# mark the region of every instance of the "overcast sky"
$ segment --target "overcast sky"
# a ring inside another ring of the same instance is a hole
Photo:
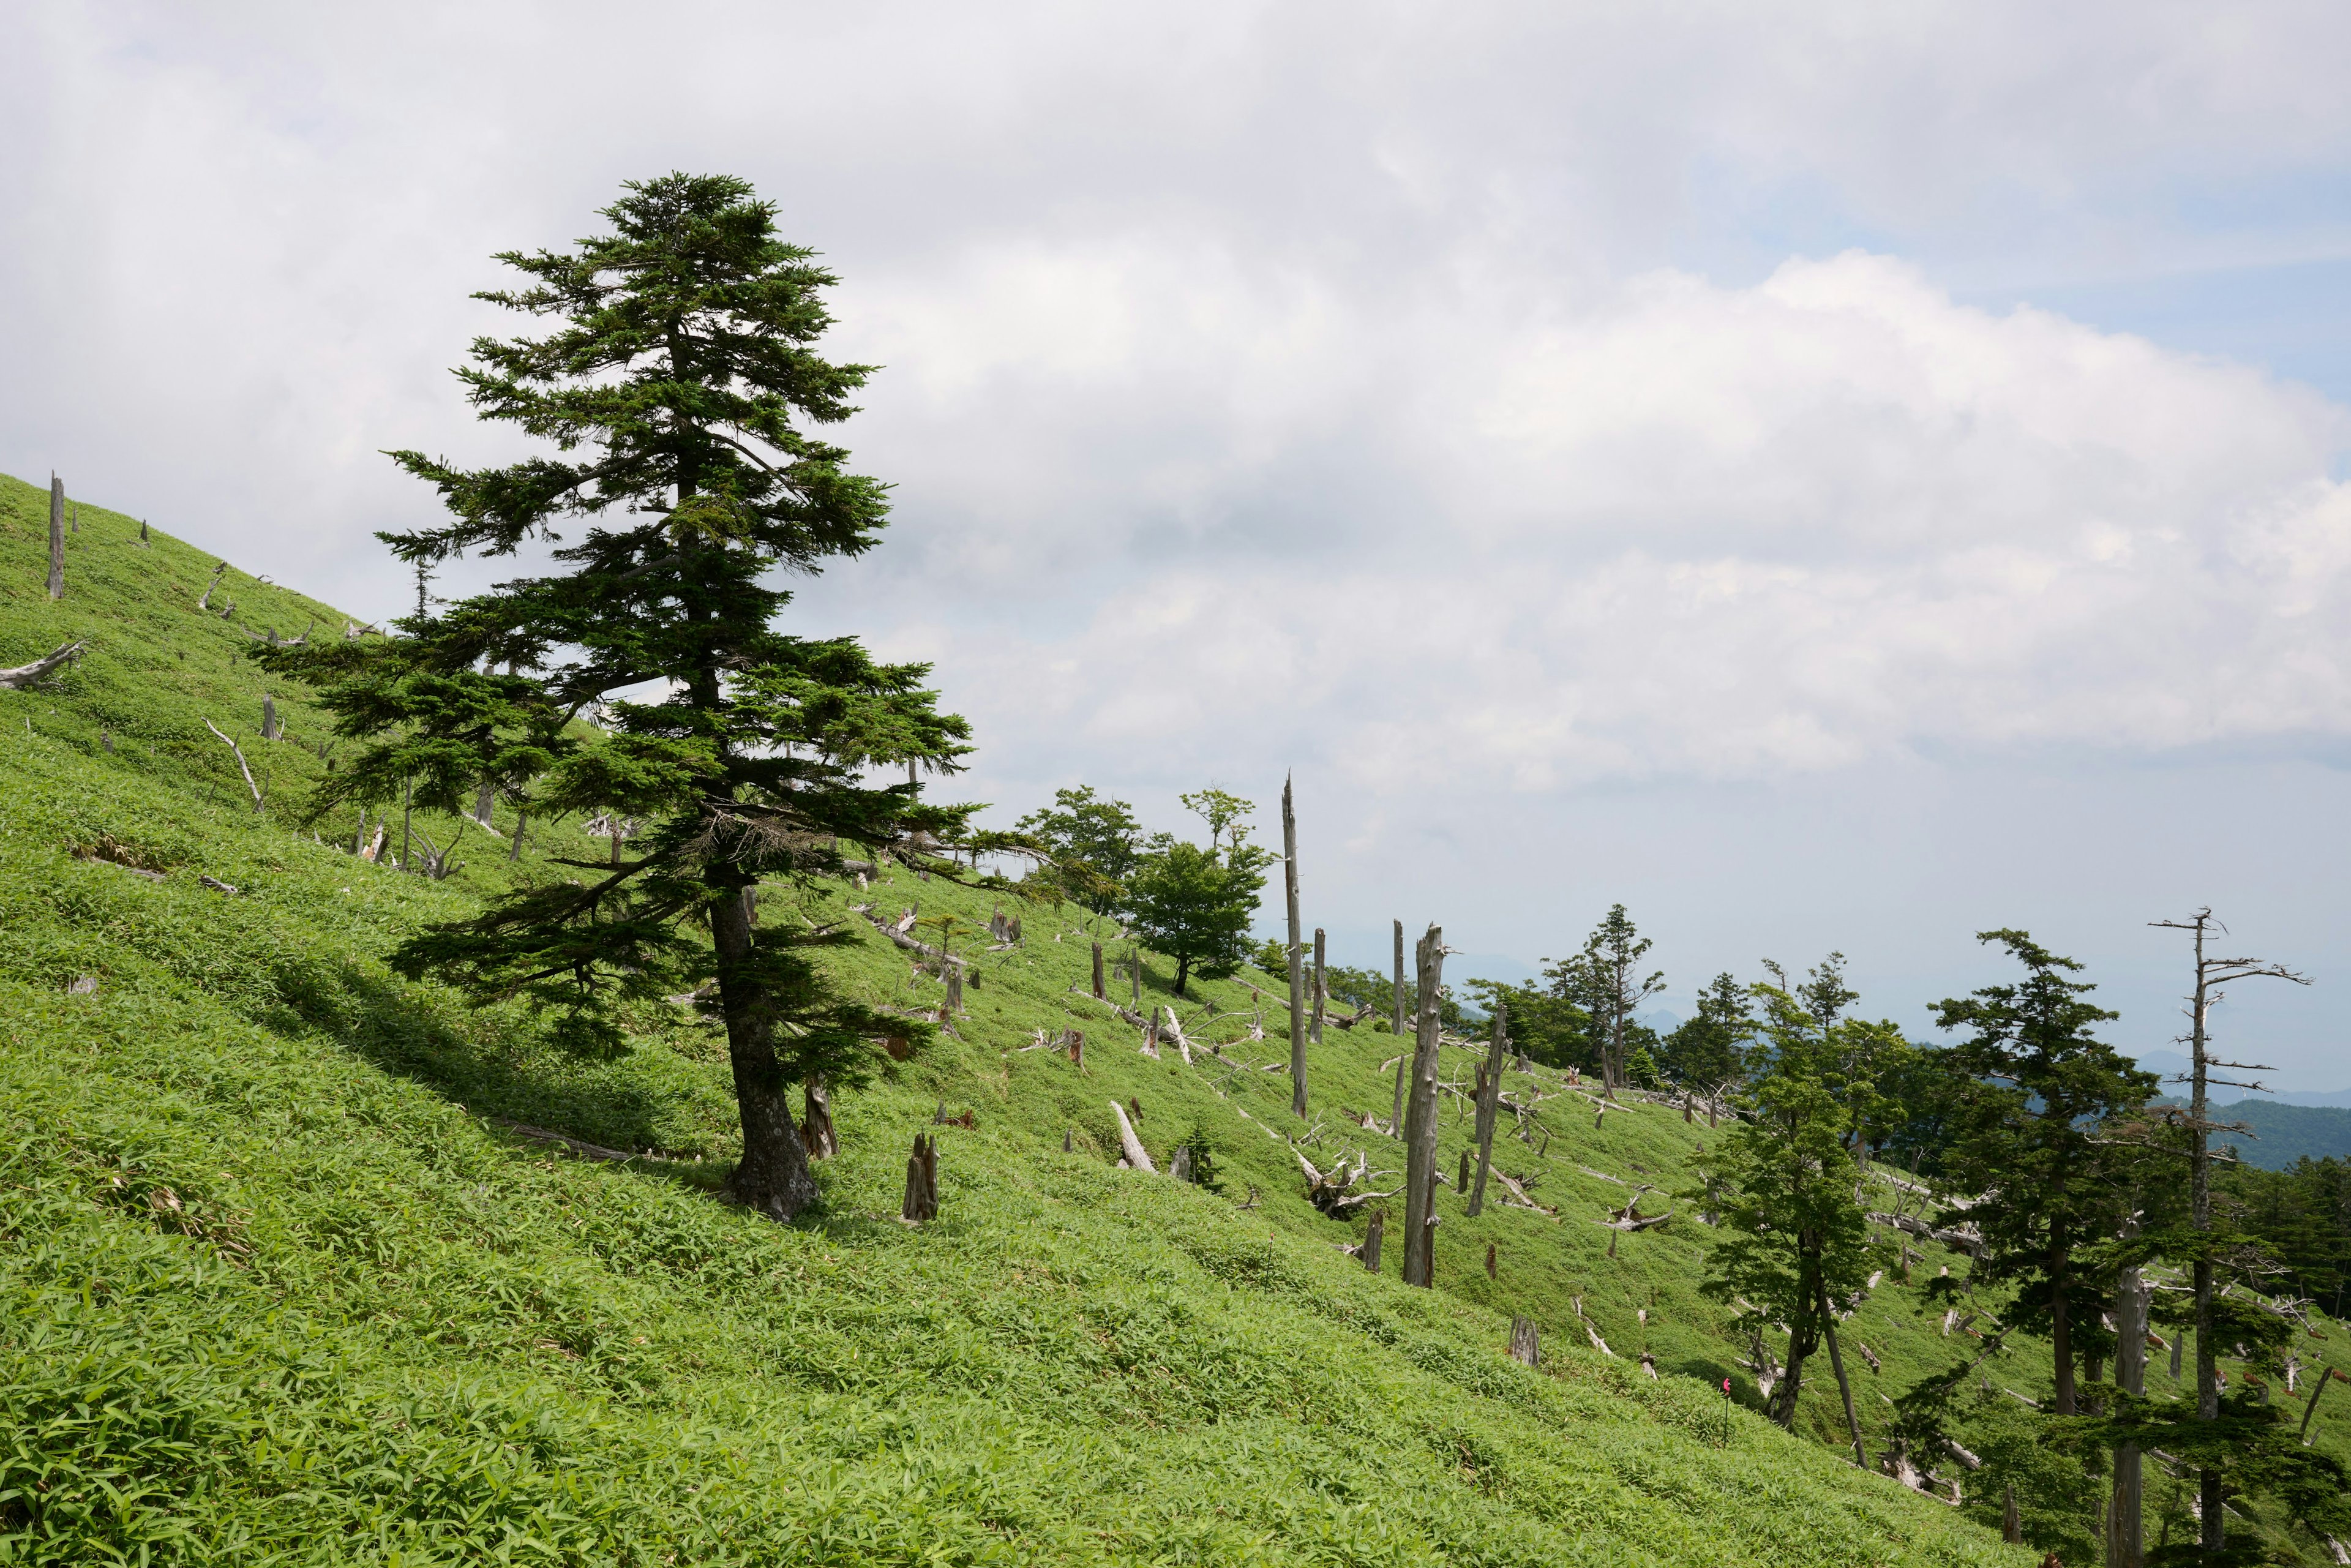
[[[0,470],[46,477],[364,614],[395,612],[408,590],[371,532],[423,521],[433,499],[379,449],[510,459],[522,438],[471,422],[447,371],[499,317],[466,296],[502,281],[489,253],[586,235],[624,180],[680,169],[749,178],[838,271],[836,352],[884,366],[841,438],[897,496],[888,543],[802,594],[796,624],[927,660],[983,745],[967,786],[1005,821],[1068,783],[1094,783],[1177,828],[1176,792],[1212,780],[1270,806],[1296,769],[1308,910],[1346,959],[1384,963],[1389,918],[1440,923],[1475,970],[1562,954],[1617,899],[1655,939],[1677,1010],[1709,975],[1844,951],[1868,1009],[1926,1031],[1926,1003],[2004,977],[1972,933],[2013,925],[2088,962],[2126,1047],[2161,1049],[2178,1030],[2182,945],[2144,923],[2211,904],[2246,950],[2304,967],[2318,984],[2231,1002],[2227,1041],[2302,1090],[2351,1085],[2346,792],[2351,656],[2351,14],[2335,5],[507,5],[1,6]]]

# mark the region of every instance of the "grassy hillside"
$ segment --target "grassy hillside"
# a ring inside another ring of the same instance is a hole
[[[734,1116],[718,1037],[686,1008],[648,1009],[626,1058],[586,1063],[548,1050],[535,1019],[392,977],[379,957],[394,939],[586,841],[537,829],[517,859],[475,829],[460,875],[434,885],[324,843],[298,823],[324,733],[300,692],[274,693],[292,738],[263,742],[248,632],[344,624],[327,609],[231,570],[235,620],[195,613],[213,559],[84,506],[61,605],[46,601],[44,493],[0,479],[0,665],[86,636],[89,653],[48,690],[0,695],[0,1103],[13,1129],[0,1187],[0,1561],[397,1562],[2031,1563],[1959,1511],[1842,1460],[1834,1385],[1817,1365],[1798,1441],[1755,1418],[1722,1312],[1696,1294],[1708,1233],[1690,1218],[1622,1238],[1595,1223],[1643,1182],[1671,1192],[1707,1128],[1658,1105],[1607,1113],[1548,1073],[1514,1082],[1541,1113],[1497,1160],[1557,1214],[1498,1205],[1473,1220],[1445,1195],[1436,1292],[1367,1275],[1342,1249],[1362,1232],[1308,1206],[1290,1138],[1319,1166],[1360,1149],[1377,1173],[1402,1155],[1354,1113],[1387,1114],[1395,1037],[1335,1030],[1313,1053],[1311,1124],[1290,1118],[1281,1019],[1238,981],[1194,988],[1186,1025],[1222,1055],[1144,1057],[1134,1030],[1076,992],[1100,924],[1030,906],[1021,947],[984,954],[954,1036],[843,1102],[820,1215],[778,1228],[716,1202]],[[1845,1328],[1884,1368],[1854,1367],[1874,1455],[1901,1388],[1969,1343],[1889,1278]],[[900,871],[874,888],[768,889],[761,920],[850,920],[862,901],[985,924],[989,898]],[[1119,1168],[1112,1100],[1133,1103],[1155,1156],[1196,1132],[1215,1153],[1220,1194]],[[935,1007],[939,988],[878,936],[841,957],[841,977],[880,1003]],[[939,1219],[916,1230],[895,1220],[907,1145],[945,1109]],[[1979,1443],[1998,1448],[2043,1362],[2023,1352],[1987,1368]],[[2006,1463],[2042,1513],[2068,1506],[2065,1474],[2025,1443]],[[1541,1373],[1502,1355],[1513,1312],[1543,1325]],[[580,1158],[517,1124],[643,1155],[626,1163]],[[266,797],[261,813],[205,717],[239,741]],[[1027,1045],[1068,1027],[1085,1032],[1083,1061]],[[2351,1407],[2321,1412],[2319,1440],[2343,1453]],[[1167,1001],[1168,965],[1145,956],[1145,1001]],[[1443,1136],[1448,1171],[1468,1134],[1457,1113]]]

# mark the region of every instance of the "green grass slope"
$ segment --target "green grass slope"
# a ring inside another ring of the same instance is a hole
[[[1376,1170],[1400,1166],[1399,1147],[1350,1113],[1387,1112],[1394,1036],[1336,1030],[1313,1053],[1311,1124],[1289,1117],[1282,1021],[1238,982],[1195,988],[1186,1026],[1222,1054],[1142,1056],[1134,1031],[1077,992],[1094,936],[1072,912],[1028,908],[1023,946],[985,954],[955,1034],[838,1105],[843,1153],[821,1166],[822,1212],[779,1228],[715,1201],[733,1129],[720,1040],[684,1007],[646,1011],[630,1056],[595,1064],[549,1051],[533,1019],[396,979],[380,960],[391,942],[585,843],[575,826],[534,831],[520,855],[475,829],[463,873],[440,885],[362,862],[298,825],[324,728],[299,692],[276,692],[292,739],[263,742],[249,633],[341,616],[231,570],[234,620],[195,612],[213,559],[86,505],[59,605],[45,599],[45,494],[0,478],[0,665],[85,636],[89,654],[47,689],[0,696],[0,1562],[1987,1563],[2032,1562],[1954,1511],[1724,1406],[1708,1380],[1735,1373],[1722,1312],[1696,1294],[1708,1234],[1688,1218],[1618,1240],[1594,1222],[1640,1182],[1672,1190],[1706,1129],[1656,1105],[1606,1115],[1545,1074],[1541,1119],[1499,1159],[1558,1214],[1441,1200],[1437,1291],[1368,1275],[1340,1249],[1361,1234],[1306,1205],[1291,1138],[1320,1166],[1360,1149]],[[1855,1370],[1875,1448],[1890,1395],[1955,1352],[1910,1292],[1888,1281],[1848,1325],[1886,1370]],[[899,872],[872,889],[769,890],[762,921],[850,919],[853,902],[986,921],[987,896]],[[1117,1168],[1113,1099],[1136,1103],[1155,1155],[1196,1131],[1216,1153],[1221,1194]],[[891,1006],[935,1007],[939,988],[877,936],[841,956],[842,980]],[[941,1217],[919,1229],[895,1220],[907,1145],[944,1105]],[[1513,1312],[1544,1325],[1541,1373],[1502,1355]],[[625,1163],[577,1158],[517,1123],[647,1156]],[[267,803],[260,813],[207,717],[243,747]],[[1084,1061],[1023,1046],[1067,1027],[1086,1032]],[[1825,1367],[1804,1419],[1834,1437]],[[1166,966],[1147,959],[1146,999],[1165,1000]],[[1447,1169],[1468,1135],[1458,1117],[1444,1132]]]

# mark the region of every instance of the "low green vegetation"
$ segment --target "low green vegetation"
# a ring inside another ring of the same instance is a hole
[[[836,1104],[842,1152],[817,1167],[822,1202],[788,1227],[717,1200],[737,1126],[717,1029],[685,1003],[631,1004],[626,1054],[597,1061],[559,1050],[541,1019],[393,975],[382,956],[408,936],[599,845],[572,819],[512,844],[474,827],[444,882],[363,861],[299,825],[303,790],[329,768],[307,693],[272,692],[289,737],[266,742],[247,631],[343,620],[232,570],[233,621],[196,611],[213,560],[84,505],[61,604],[42,596],[45,496],[0,481],[0,663],[85,637],[87,653],[46,689],[0,694],[0,1099],[13,1129],[0,1186],[0,1560],[26,1562],[602,1562],[2024,1563],[1970,1518],[1769,1427],[1711,1386],[1737,1367],[1723,1313],[1697,1293],[1708,1234],[1685,1219],[1630,1236],[1594,1224],[1630,1198],[1663,1207],[1708,1129],[1654,1103],[1609,1113],[1543,1073],[1539,1121],[1497,1161],[1555,1214],[1503,1203],[1471,1220],[1446,1196],[1435,1292],[1368,1275],[1343,1248],[1362,1231],[1308,1205],[1299,1165],[1361,1151],[1380,1185],[1395,1145],[1358,1115],[1385,1116],[1396,1040],[1369,1025],[1332,1032],[1315,1053],[1311,1128],[1287,1120],[1286,1041],[1263,975],[1192,983],[1178,1013],[1196,1049],[1141,1055],[1139,1033],[1086,994],[1093,940],[1131,950],[1079,905],[1025,905],[1019,946],[959,939],[977,977],[935,1044]],[[874,1009],[935,1009],[942,987],[850,906],[986,925],[997,897],[893,867],[873,885],[769,886],[760,921],[841,921],[862,940],[832,956],[838,985]],[[1943,1350],[1935,1322],[1886,1286],[1855,1322],[1895,1378]],[[1214,1163],[1219,1191],[1117,1168],[1116,1099],[1161,1164],[1184,1142]],[[916,1228],[895,1218],[912,1136],[940,1136],[940,1218]],[[1510,1316],[1543,1326],[1540,1372],[1504,1357]],[[1173,965],[1143,952],[1134,979],[1147,1005],[1173,1002]],[[259,813],[207,716],[240,744],[266,800]],[[444,847],[459,820],[420,811],[415,825]],[[1448,1112],[1442,1154],[1449,1170],[1468,1127]]]

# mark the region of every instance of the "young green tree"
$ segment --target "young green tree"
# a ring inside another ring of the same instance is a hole
[[[1558,1069],[1574,1068],[1581,1071],[1598,1071],[1601,1058],[1593,1044],[1593,1019],[1580,1006],[1553,988],[1540,988],[1474,977],[1465,982],[1462,988],[1471,995],[1483,1016],[1491,1017],[1498,1005],[1508,1008],[1510,1037],[1514,1049],[1532,1061]]]
[[[968,731],[923,688],[927,666],[877,664],[851,639],[807,640],[775,629],[789,596],[775,581],[872,549],[885,520],[884,486],[845,470],[846,453],[810,433],[845,418],[868,368],[828,362],[812,347],[831,322],[820,296],[834,277],[775,234],[774,209],[740,180],[676,174],[627,185],[603,232],[562,251],[502,254],[528,286],[478,298],[553,325],[540,336],[477,340],[460,378],[481,418],[515,424],[554,448],[502,466],[465,470],[411,451],[392,455],[441,492],[447,521],[384,538],[401,559],[422,566],[466,550],[502,556],[577,521],[548,575],[522,578],[402,625],[402,637],[263,651],[263,660],[318,683],[342,734],[368,746],[320,791],[316,809],[400,795],[451,811],[485,779],[535,818],[604,810],[640,819],[640,831],[605,859],[564,862],[573,874],[496,899],[480,917],[422,932],[394,955],[402,972],[437,974],[487,999],[520,996],[559,1013],[562,1036],[589,1050],[620,1047],[617,1006],[715,977],[744,1137],[729,1191],[766,1215],[788,1218],[817,1196],[787,1100],[791,1086],[812,1076],[852,1085],[871,1068],[870,1035],[907,1031],[835,992],[814,960],[848,935],[779,922],[756,932],[746,891],[766,877],[803,878],[839,868],[838,843],[851,840],[906,854],[962,832],[970,810],[923,804],[915,773],[955,771]]]
[[[1973,1271],[1979,1280],[2013,1283],[2019,1291],[2008,1317],[2013,1326],[2047,1330],[2052,1348],[2055,1413],[2077,1414],[2076,1333],[2097,1324],[2103,1286],[2080,1275],[2075,1251],[2115,1237],[2128,1215],[2113,1155],[2102,1142],[2101,1127],[2137,1111],[2153,1093],[2158,1082],[2093,1035],[2093,1026],[2118,1016],[2085,999],[2095,986],[2070,977],[2081,966],[2041,946],[2022,930],[1980,932],[1979,941],[2000,944],[2025,968],[2022,979],[1936,1004],[1938,1026],[1967,1036],[1939,1056],[1951,1079],[1955,1134],[1943,1183],[1953,1191],[1980,1199],[1969,1211],[1984,1235],[1984,1250]]]
[[[1144,835],[1128,802],[1102,796],[1091,785],[1056,790],[1052,806],[1033,810],[1018,821],[1015,831],[1031,836],[1044,852],[1044,862],[1031,877],[1048,895],[1071,898],[1101,916],[1113,913],[1120,905],[1126,882],[1138,861]]]
[[[1714,1091],[1737,1081],[1744,1071],[1747,1052],[1757,1029],[1748,992],[1724,971],[1698,995],[1696,1015],[1681,1023],[1665,1037],[1658,1055],[1660,1067],[1668,1078],[1692,1090]]]
[[[1219,860],[1215,842],[1204,849],[1163,833],[1155,835],[1131,877],[1126,903],[1134,931],[1146,946],[1177,960],[1176,994],[1185,995],[1192,973],[1213,979],[1232,975],[1254,956],[1248,936],[1264,884],[1265,851],[1246,843],[1245,837],[1231,843],[1228,859]]]
[[[1636,967],[1654,944],[1640,935],[1621,904],[1614,904],[1577,956],[1553,965],[1547,958],[1544,972],[1554,996],[1575,1004],[1590,1016],[1602,1068],[1604,1091],[1610,1093],[1628,1086],[1625,1029],[1640,1003],[1664,988],[1662,971],[1641,977]]]
[[[1832,1088],[1840,1065],[1832,1040],[1822,1033],[1817,1012],[1784,983],[1751,988],[1761,1007],[1761,1029],[1769,1049],[1740,1102],[1751,1113],[1696,1162],[1710,1188],[1687,1195],[1718,1205],[1724,1234],[1711,1254],[1703,1290],[1725,1303],[1745,1297],[1769,1322],[1788,1326],[1786,1367],[1770,1395],[1767,1414],[1792,1430],[1806,1361],[1827,1340],[1856,1453],[1864,1447],[1836,1338],[1833,1302],[1862,1287],[1873,1258],[1864,1210],[1856,1199],[1858,1170],[1844,1135],[1848,1113]]]

